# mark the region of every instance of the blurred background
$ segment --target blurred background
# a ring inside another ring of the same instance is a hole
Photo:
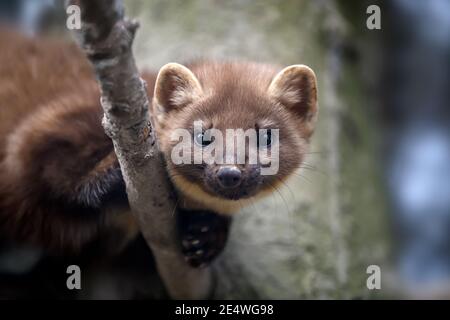
[[[249,60],[286,65],[302,63],[311,66],[318,76],[320,113],[319,126],[304,168],[272,197],[243,210],[236,218],[227,248],[214,267],[218,279],[215,298],[242,299],[305,299],[450,298],[450,0],[389,0],[384,1],[230,0],[125,0],[128,15],[142,22],[135,43],[135,53],[139,67],[156,70],[169,61],[185,62],[198,58],[225,60]],[[151,254],[140,238],[119,257],[103,258],[88,252],[78,257],[52,257],[41,249],[4,241],[0,244],[0,298],[30,298],[143,299],[167,297],[154,269]],[[66,17],[62,1],[44,0],[0,0],[0,23],[10,25],[32,36],[64,37],[71,41],[65,22]],[[71,293],[65,288],[66,268],[69,264],[80,264],[83,274],[83,290]],[[372,265],[379,266],[381,271],[381,289],[369,290],[367,268]],[[381,29],[369,29],[366,22],[373,13],[367,13],[368,5],[380,7]]]

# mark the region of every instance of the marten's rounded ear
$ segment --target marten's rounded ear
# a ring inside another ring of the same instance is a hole
[[[293,65],[283,69],[275,76],[270,85],[268,91],[271,98],[280,103],[297,114],[301,119],[307,123],[314,124],[317,114],[318,109],[317,102],[317,86],[315,73],[312,69],[304,65]]]
[[[202,92],[201,86],[198,80],[190,70],[184,66],[176,63],[168,63],[161,68],[157,77],[154,94],[154,101],[159,109],[164,112],[169,112],[172,110],[179,109],[199,98]]]

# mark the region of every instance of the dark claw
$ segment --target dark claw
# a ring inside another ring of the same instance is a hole
[[[193,267],[201,268],[205,267],[219,255],[223,250],[225,246],[228,234],[231,219],[208,211],[194,211],[180,210],[179,221],[179,228],[181,235],[182,252],[185,256],[186,261]]]

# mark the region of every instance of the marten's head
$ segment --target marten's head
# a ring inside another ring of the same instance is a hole
[[[257,64],[224,63],[220,64],[206,63],[192,65],[189,69],[179,64],[171,63],[162,67],[156,80],[152,111],[161,149],[165,156],[170,176],[177,189],[186,197],[207,208],[225,213],[236,210],[246,199],[259,196],[273,192],[275,187],[301,166],[308,146],[310,138],[314,130],[318,110],[316,77],[311,69],[303,65],[293,65],[280,71],[272,66]]]

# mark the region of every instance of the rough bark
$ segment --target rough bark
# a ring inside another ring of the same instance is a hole
[[[136,216],[143,234],[155,257],[159,273],[164,282],[169,293],[174,298],[182,298],[195,299],[207,297],[211,290],[211,273],[209,269],[194,269],[188,266],[181,253],[177,236],[175,220],[175,201],[162,159],[158,149],[156,139],[149,116],[149,104],[144,82],[139,75],[132,52],[132,46],[138,23],[125,18],[122,0],[70,0],[67,4],[80,6],[82,18],[82,29],[76,33],[80,44],[94,68],[102,92],[101,103],[104,110],[103,126],[107,134],[112,139],[126,185],[131,210]]]

